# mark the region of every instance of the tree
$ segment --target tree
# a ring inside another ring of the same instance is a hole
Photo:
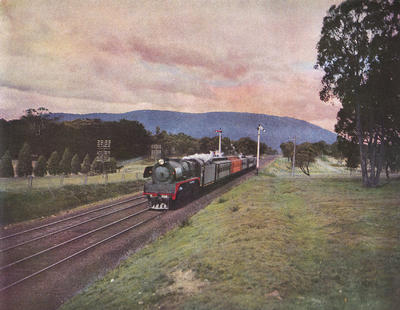
[[[117,162],[115,158],[113,157],[111,157],[109,162],[107,164],[107,172],[114,173],[117,171]]]
[[[91,171],[94,173],[102,173],[103,171],[103,163],[97,159],[97,156],[93,161],[91,165],[90,170]]]
[[[79,158],[78,154],[75,154],[72,159],[71,164],[71,172],[75,174],[79,174],[78,173],[81,169],[80,159]]]
[[[330,145],[328,145],[327,150],[327,155],[331,156],[339,160],[342,160],[343,158],[343,156],[339,148],[339,143],[336,141]]]
[[[261,142],[260,145],[260,154],[275,155],[277,154],[277,151],[274,149],[273,149],[264,143]]]
[[[347,0],[337,6],[333,5],[329,10],[323,22],[320,41],[317,46],[318,50],[318,57],[316,67],[323,69],[325,73],[322,79],[323,88],[320,93],[321,100],[328,101],[335,97],[342,103],[342,107],[338,114],[338,122],[335,127],[335,131],[343,138],[357,144],[360,156],[363,185],[369,187],[374,187],[378,185],[387,146],[393,142],[392,138],[400,135],[400,39],[400,1]]]
[[[257,142],[256,142],[248,137],[244,137],[246,138],[241,138],[237,141],[234,143],[236,151],[243,154],[247,155],[251,154],[255,155],[257,152]]]
[[[39,107],[37,110],[33,108],[30,108],[24,111],[25,115],[21,118],[27,121],[30,125],[31,129],[35,134],[40,136],[43,128],[45,128],[45,127],[49,120],[51,113],[47,108],[43,107]]]
[[[7,150],[1,159],[0,164],[0,177],[14,177],[14,170],[12,164],[12,159],[9,151]]]
[[[390,145],[387,149],[386,153],[385,154],[385,171],[387,179],[389,179],[389,176],[390,172],[394,173],[400,171],[400,144],[396,144],[394,145]]]
[[[340,151],[340,152],[346,160],[346,166],[350,169],[356,169],[360,164],[360,155],[358,151],[358,147],[357,143],[350,141],[339,136],[337,140],[338,142],[338,147]]]
[[[293,156],[294,146],[293,142],[287,142],[285,143],[281,143],[280,147],[282,152],[283,156],[287,158],[288,161],[291,161]]]
[[[47,163],[45,157],[42,155],[40,155],[38,161],[34,169],[34,173],[36,177],[42,177],[46,174],[47,170]]]
[[[17,175],[20,176],[27,176],[32,174],[32,158],[31,149],[28,143],[25,142],[18,155],[17,171]]]
[[[50,175],[57,175],[59,172],[59,165],[60,159],[57,151],[54,151],[48,160],[47,165],[47,171],[48,171]]]
[[[87,174],[90,170],[91,167],[90,158],[89,154],[85,154],[87,155],[85,156],[81,165],[81,172],[85,174]]]
[[[324,155],[327,154],[328,150],[328,144],[324,141],[322,140],[318,142],[312,144],[315,151],[317,152],[318,156]]]
[[[309,167],[310,164],[314,162],[318,154],[311,143],[306,142],[296,146],[295,166],[300,168],[303,173],[309,176],[310,176]]]
[[[210,151],[218,149],[218,137],[211,138],[209,137],[204,137],[199,140],[199,144],[200,152],[203,153],[209,153]]]
[[[69,147],[65,148],[62,158],[59,164],[60,172],[65,174],[67,175],[71,173],[71,169],[72,153],[71,154]]]

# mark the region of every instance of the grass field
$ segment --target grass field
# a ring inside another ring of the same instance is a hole
[[[396,179],[382,187],[374,189],[364,189],[357,178],[347,177],[348,173],[326,169],[317,162],[312,172],[313,178],[299,175],[289,179],[285,161],[279,158],[274,164],[255,177],[219,198],[179,227],[124,261],[121,265],[68,302],[62,309],[243,309],[396,309],[399,301],[400,289],[400,226],[400,180]],[[339,168],[333,162],[331,168]]]
[[[54,188],[44,189],[42,188],[23,191],[0,191],[0,225],[6,225],[23,221],[57,214],[57,213],[78,207],[83,207],[88,204],[108,199],[116,198],[126,194],[130,194],[143,191],[144,180],[137,180],[115,183],[83,185],[69,185],[58,188]]]
[[[87,185],[83,185],[83,176],[72,175],[64,178],[62,187],[60,184],[60,176],[55,177],[49,176],[38,178],[34,178],[32,188],[27,187],[27,178],[0,179],[0,225],[6,225],[32,219],[49,216],[67,210],[103,200],[115,198],[124,195],[142,191],[144,182],[143,175],[144,167],[152,164],[152,162],[142,160],[138,161],[126,161],[124,164],[124,172],[109,174],[107,184],[103,175],[89,176]]]
[[[114,183],[139,180],[143,180],[143,172],[145,167],[154,163],[153,161],[144,160],[140,160],[135,162],[126,161],[123,163],[124,167],[119,172],[107,174],[107,183]],[[34,177],[32,181],[32,188],[35,189],[58,188],[69,185],[83,185],[85,180],[85,175],[70,175],[62,178],[61,176],[48,176],[43,177]],[[23,192],[29,190],[28,182],[28,178],[20,177],[22,178],[0,178],[0,191],[10,191]],[[106,180],[104,175],[87,176],[87,185],[101,184],[105,184]]]
[[[332,157],[323,156],[325,157],[318,157],[315,163],[312,164],[310,172],[310,177],[331,177],[346,176],[350,176],[350,171],[341,163]],[[287,177],[291,177],[291,162],[287,161],[287,159],[282,157],[275,160],[265,171],[266,174],[270,176]],[[296,167],[295,170],[295,177],[305,177],[304,173],[300,169]],[[358,176],[361,174],[357,171],[353,172],[352,170],[351,176]]]

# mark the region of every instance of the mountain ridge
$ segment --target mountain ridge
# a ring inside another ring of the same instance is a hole
[[[256,141],[257,137],[257,125],[261,123],[267,132],[262,134],[260,140],[275,149],[279,150],[279,145],[284,142],[295,136],[297,144],[308,142],[314,143],[322,140],[330,144],[336,141],[336,134],[329,131],[318,126],[299,119],[261,114],[242,112],[217,112],[195,113],[155,110],[138,110],[123,113],[92,113],[86,114],[54,113],[53,116],[58,118],[59,121],[72,121],[76,119],[99,119],[103,121],[118,121],[122,119],[138,121],[143,124],[146,129],[154,133],[157,126],[162,130],[175,134],[182,132],[195,138],[201,138],[206,136],[211,137],[215,136],[215,130],[222,127],[223,135],[237,141],[240,137],[249,137]]]

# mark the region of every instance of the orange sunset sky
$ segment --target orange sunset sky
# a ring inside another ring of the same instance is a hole
[[[43,106],[54,112],[88,113],[95,112],[108,112],[117,113],[145,109],[169,110],[187,112],[229,111],[259,113],[302,119],[332,131],[339,106],[321,102],[319,98],[320,82],[323,72],[313,69],[317,55],[316,48],[324,16],[330,6],[340,2],[332,0],[198,1],[150,1],[14,0],[2,0],[0,15],[0,118],[11,119],[20,117],[25,109]]]

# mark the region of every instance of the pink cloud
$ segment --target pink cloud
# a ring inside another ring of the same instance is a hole
[[[125,42],[120,40],[114,36],[110,36],[104,41],[97,45],[103,51],[115,55],[139,55],[145,61],[153,63],[192,67],[202,67],[214,73],[230,79],[235,79],[240,77],[247,73],[249,69],[249,65],[241,58],[231,52],[223,59],[218,59],[192,49],[172,44],[159,44],[133,36]]]

